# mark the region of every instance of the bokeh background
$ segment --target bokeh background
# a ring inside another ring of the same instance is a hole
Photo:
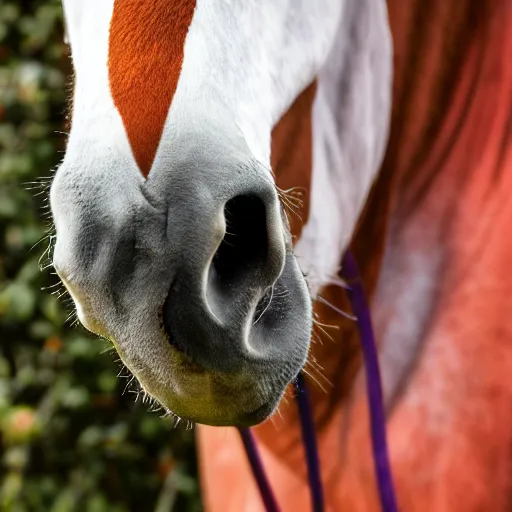
[[[71,66],[68,49],[63,41],[62,11],[59,0],[0,0],[0,440],[1,456],[0,479],[0,510],[57,512],[186,511],[200,510],[193,432],[182,424],[175,428],[173,418],[162,418],[162,412],[151,412],[149,403],[144,404],[128,374],[105,341],[92,337],[74,321],[73,309],[51,268],[48,256],[51,251],[51,221],[47,207],[47,189],[53,170],[61,159],[66,140],[68,98],[71,80]]]

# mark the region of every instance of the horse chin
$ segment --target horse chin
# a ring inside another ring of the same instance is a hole
[[[208,370],[190,361],[183,353],[173,349],[174,357],[172,374],[170,373],[168,382],[159,382],[146,370],[133,372],[146,393],[158,401],[163,408],[174,416],[201,424],[216,426],[250,427],[265,421],[273,414],[278,405],[286,387],[290,383],[290,379],[271,378],[270,373],[265,376],[254,373],[231,375]]]
[[[251,379],[238,376],[230,378],[204,370],[198,373],[196,367],[192,373],[185,367],[176,369],[180,375],[173,379],[172,389],[154,389],[149,381],[144,385],[150,395],[157,396],[164,408],[171,412],[174,416],[204,425],[217,426],[251,427],[265,421],[275,412],[284,390],[275,389],[264,397],[259,393],[255,392],[259,386],[252,384]]]

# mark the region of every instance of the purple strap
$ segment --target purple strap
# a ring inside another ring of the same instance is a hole
[[[279,508],[276,501],[272,490],[267,479],[257,448],[255,441],[250,429],[242,428],[239,430],[252,471],[255,478],[263,501],[267,512],[279,512]]]
[[[386,434],[386,421],[384,410],[377,350],[369,311],[356,262],[351,252],[347,251],[343,260],[343,274],[349,285],[347,291],[359,330],[367,380],[367,389],[370,412],[371,433],[374,461],[381,503],[383,512],[397,512],[397,507],[392,475],[389,462]],[[309,482],[314,512],[324,512],[324,501],[313,416],[311,410],[304,378],[301,372],[297,379],[297,391],[296,395],[306,455]],[[263,501],[267,512],[279,512],[278,506],[264,471],[253,436],[249,429],[239,429],[246,452]]]
[[[313,512],[324,512],[324,506],[323,488],[321,480],[320,469],[313,416],[311,411],[308,393],[302,372],[300,373],[296,382],[296,398],[298,407],[302,433],[306,456],[309,484],[311,492],[312,504],[312,508]],[[250,429],[239,429],[240,433],[249,462],[267,512],[278,512],[279,509],[273,493],[264,471],[262,463],[256,445],[255,441]]]
[[[350,251],[346,251],[343,261],[343,275],[349,286],[347,293],[351,302],[353,312],[356,316],[359,331],[365,365],[365,370],[367,382],[367,390],[370,412],[371,433],[374,462],[382,508],[383,512],[397,512],[397,506],[392,475],[389,462],[386,434],[386,420],[384,411],[382,390],[377,351],[369,309],[367,304],[358,269],[355,259]]]
[[[307,464],[309,484],[311,493],[312,507],[313,512],[324,512],[324,503],[323,488],[321,479],[320,468],[313,415],[310,407],[310,403],[307,389],[303,374],[301,372],[297,379],[296,399],[298,406],[301,424],[302,434],[305,450]]]

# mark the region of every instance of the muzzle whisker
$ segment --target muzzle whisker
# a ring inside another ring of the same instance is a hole
[[[274,293],[274,283],[271,288],[271,294],[267,304],[256,320],[253,323],[253,325],[256,325],[258,322],[263,316],[270,306],[271,303],[273,299]]]
[[[302,372],[310,378],[322,391],[323,392],[327,394],[327,390],[325,388],[313,374],[305,368],[309,365],[308,364],[307,362],[306,365],[303,367]]]
[[[324,304],[329,307],[334,311],[339,314],[350,320],[355,321],[358,319],[353,315],[338,308],[322,297],[321,296],[317,296],[316,300]]]
[[[329,334],[322,324],[317,323],[313,318],[314,328],[317,329],[323,334],[332,342],[334,342],[334,339],[331,334]],[[336,326],[337,329],[340,329],[338,328],[340,327]],[[320,337],[321,338],[322,337],[318,334]],[[333,327],[335,326],[330,326]]]

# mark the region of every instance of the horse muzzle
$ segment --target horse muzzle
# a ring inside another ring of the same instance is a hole
[[[51,205],[56,227],[55,268],[76,304],[78,316],[86,328],[112,341],[124,363],[137,378],[144,390],[175,414],[202,423],[218,425],[250,425],[261,422],[273,412],[288,384],[297,376],[307,357],[312,321],[311,302],[305,281],[293,254],[287,225],[269,172],[253,162],[202,162],[181,162],[164,174],[158,173],[146,180],[131,175],[114,184],[112,176],[65,162],[57,172],[51,191]]]

